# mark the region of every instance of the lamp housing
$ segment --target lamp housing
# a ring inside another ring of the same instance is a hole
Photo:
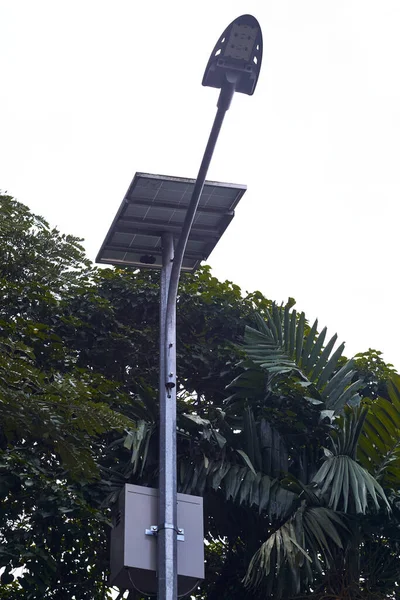
[[[255,17],[246,14],[237,18],[224,30],[212,52],[203,77],[202,85],[222,89],[228,86],[234,86],[234,91],[249,95],[253,94],[257,83],[262,61],[262,34],[260,25]]]

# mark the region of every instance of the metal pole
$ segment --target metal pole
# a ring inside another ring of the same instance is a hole
[[[228,82],[221,90],[217,105],[218,107],[214,121],[204,153],[192,194],[190,202],[180,236],[177,245],[172,270],[167,303],[167,338],[168,336],[168,330],[172,328],[171,320],[176,302],[180,273],[186,247],[190,232],[195,216],[207,174],[219,135],[225,115],[230,106],[231,101],[235,90],[235,83],[229,84]],[[173,372],[173,377],[169,380],[171,384],[176,384],[175,377],[175,372]],[[167,374],[169,373],[167,365]]]
[[[170,364],[175,373],[176,354],[175,349],[175,336],[166,341],[166,317],[168,293],[174,256],[174,250],[173,235],[165,232],[162,236],[162,263],[160,287],[160,362],[159,393],[160,415],[159,450],[159,516],[157,549],[158,555],[157,566],[158,588],[158,598],[164,600],[176,600],[177,596],[177,487],[176,462],[176,392],[166,387],[166,364]],[[175,333],[175,318],[176,310],[173,310],[172,321],[172,328]]]
[[[234,83],[221,89],[217,111],[200,167],[175,254],[173,254],[173,243],[166,233],[162,236],[163,256],[160,324],[160,454],[159,515],[158,550],[158,600],[177,600],[177,476],[176,453],[176,301],[181,268],[188,239],[213,154],[225,114],[229,107],[234,93]],[[161,365],[164,356],[165,364]]]

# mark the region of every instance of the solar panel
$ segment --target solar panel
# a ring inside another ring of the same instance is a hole
[[[143,173],[136,173],[96,258],[97,263],[161,269],[162,259],[161,235],[168,232],[173,234],[175,247],[180,235],[195,183],[194,179],[156,175]],[[246,186],[234,184],[206,181],[203,190],[188,241],[181,270],[193,272],[197,268],[202,260],[206,260],[234,216],[234,210],[246,190]]]

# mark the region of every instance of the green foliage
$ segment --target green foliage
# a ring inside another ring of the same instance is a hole
[[[359,393],[370,398],[375,398],[379,396],[387,397],[387,383],[396,372],[392,364],[384,362],[382,358],[382,352],[370,348],[367,352],[359,353],[354,356],[355,367],[358,373],[362,378],[365,385],[364,389]]]
[[[48,374],[36,368],[34,354],[30,348],[18,342],[0,340],[0,414],[2,446],[15,445],[22,442],[34,444],[40,438],[44,454],[55,452],[60,458],[62,466],[75,478],[83,477],[88,478],[98,477],[98,471],[91,447],[91,438],[114,429],[121,430],[134,427],[134,423],[126,417],[113,411],[103,402],[99,401],[107,390],[107,382],[103,382],[104,389],[96,388],[90,380],[88,373],[76,373],[74,377],[70,375]]]
[[[370,404],[365,424],[362,433],[358,450],[358,457],[363,466],[369,470],[384,487],[389,489],[393,493],[398,493],[400,486],[400,376],[395,374],[387,385],[388,399],[380,396]]]
[[[398,461],[400,382],[377,353],[347,361],[337,343],[295,311],[293,298],[280,308],[257,291],[244,297],[233,282],[219,282],[205,266],[194,275],[182,275],[178,305],[178,474],[180,491],[203,495],[206,527],[206,579],[195,594],[198,600],[257,600],[263,598],[350,598],[339,590],[351,590],[356,598],[383,598],[395,593],[400,555]],[[0,597],[4,600],[33,600],[41,598],[93,600],[112,598],[107,582],[110,509],[125,482],[158,486],[158,336],[159,276],[156,272],[125,269],[94,269],[86,260],[78,239],[60,233],[9,196],[0,196],[3,219],[0,223],[0,491],[0,566],[4,567]],[[369,390],[376,390],[369,400],[364,398]]]
[[[253,590],[263,586],[267,596],[274,595],[281,597],[295,596],[300,593],[305,582],[312,584],[314,578],[311,565],[319,563],[319,555],[323,556],[327,566],[333,563],[332,547],[343,550],[343,545],[341,537],[347,529],[345,524],[339,515],[332,510],[322,507],[308,507],[304,501],[301,507],[263,543],[250,562],[247,574],[244,580],[245,585]]]
[[[250,562],[248,574],[244,580],[246,586],[256,588],[262,584],[265,578],[267,579],[266,590],[267,595],[271,595],[274,590],[273,580],[277,579],[279,587],[276,591],[279,595],[286,594],[294,595],[300,593],[301,585],[300,572],[307,569],[307,563],[312,561],[304,549],[305,543],[304,529],[301,522],[301,513],[297,512],[294,517],[285,522],[282,526],[271,534],[267,541],[263,543]]]
[[[368,519],[373,506],[380,511],[380,501],[390,511],[391,505],[383,489],[373,475],[356,461],[358,443],[368,412],[368,406],[357,408],[361,399],[356,392],[363,387],[363,382],[355,378],[354,362],[341,360],[343,345],[333,352],[336,335],[324,346],[326,331],[317,334],[317,322],[311,329],[306,327],[304,314],[299,316],[287,307],[280,309],[273,305],[272,314],[266,310],[266,322],[258,318],[257,329],[246,327],[243,347],[247,357],[241,363],[243,370],[228,387],[234,392],[227,400],[226,415],[234,414],[236,431],[242,427],[241,446],[246,448],[257,466],[274,475],[278,486],[289,489],[294,496],[286,514],[275,515],[265,502],[265,512],[271,526],[265,540],[251,559],[244,583],[253,593],[282,598],[304,594],[317,579],[324,595],[329,590],[331,573],[337,572],[337,565],[348,561],[346,545],[351,547],[354,555],[359,555],[363,548],[359,534],[347,528],[338,511],[355,515],[362,514]],[[249,469],[245,473],[242,466],[237,474],[242,483],[235,490],[239,501],[237,490],[254,476]],[[308,432],[307,440],[303,439],[295,424],[284,418],[285,411],[300,421],[302,433]],[[307,469],[294,458],[302,455],[303,445],[308,451]],[[257,442],[263,431],[268,431],[268,445]],[[398,402],[400,397],[391,383],[392,401]],[[390,434],[391,440],[398,439],[392,423]],[[357,573],[351,584],[361,589]],[[263,451],[268,446],[269,459],[263,462]],[[348,576],[349,568],[344,567],[340,577]],[[270,422],[265,428],[265,418]]]
[[[105,525],[107,519],[96,498],[99,494],[92,482],[100,479],[101,460],[107,438],[135,426],[134,421],[114,408],[127,403],[128,398],[117,382],[110,381],[103,375],[78,366],[76,349],[69,349],[59,332],[66,318],[65,309],[71,297],[91,284],[91,268],[77,239],[50,229],[44,220],[31,214],[27,208],[8,196],[0,196],[2,218],[0,222],[0,421],[0,565],[5,566],[1,598],[106,598],[107,540]],[[93,547],[97,548],[98,560],[93,564]]]
[[[355,374],[353,361],[349,361],[340,367],[340,361],[344,347],[343,343],[332,353],[337,337],[333,336],[324,347],[326,328],[317,334],[317,320],[311,329],[307,328],[304,312],[299,317],[294,309],[291,313],[288,306],[279,308],[273,303],[272,315],[267,311],[267,318],[265,322],[258,316],[257,321],[258,328],[247,327],[244,339],[244,349],[251,363],[245,363],[246,367],[253,369],[257,365],[267,373],[269,386],[278,378],[288,374],[292,375],[304,387],[308,386],[314,396],[313,401],[323,401],[327,410],[340,413],[346,403],[356,404],[360,401],[357,392],[363,384],[357,380],[350,384]],[[243,375],[235,381],[236,386],[243,381]]]
[[[39,274],[48,278],[52,273],[52,269],[48,267],[54,267],[58,276],[70,271],[71,266],[77,271],[81,271],[83,263],[87,268],[91,263],[84,258],[83,249],[77,242],[82,241],[77,238],[61,234],[55,229],[51,230],[47,222],[41,217],[33,214],[28,207],[17,201],[11,195],[0,195],[3,219],[1,224],[2,244],[1,252],[3,273],[12,279],[22,279],[33,280],[33,271],[28,269],[28,265],[34,261],[36,266],[39,270]],[[16,263],[20,268],[15,268]]]
[[[376,508],[379,510],[378,495],[390,511],[390,506],[382,488],[373,476],[359,464],[355,460],[359,438],[369,409],[352,409],[348,407],[339,423],[340,427],[330,437],[331,450],[325,449],[325,460],[313,480],[322,487],[321,492],[322,497],[326,494],[327,505],[335,510],[339,507],[345,512],[366,513],[368,505],[367,494],[371,496]]]

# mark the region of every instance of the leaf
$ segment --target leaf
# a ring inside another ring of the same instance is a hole
[[[308,335],[307,334],[306,342],[303,349],[302,354],[302,360],[301,365],[303,369],[307,372],[309,365],[309,356],[314,343],[315,343],[315,337],[317,330],[318,325],[318,321],[316,320],[313,325]]]
[[[353,381],[355,374],[353,367],[354,363],[350,361],[345,365],[330,379],[331,375],[337,367],[344,348],[342,343],[332,355],[332,351],[337,339],[336,335],[331,338],[325,348],[323,346],[326,335],[326,328],[317,336],[317,320],[303,342],[305,320],[304,313],[298,318],[295,309],[290,314],[288,309],[279,308],[273,303],[272,315],[267,312],[267,322],[263,323],[261,318],[258,314],[256,320],[258,329],[246,327],[243,348],[251,362],[267,372],[271,379],[291,373],[295,374],[302,381],[314,384],[314,389],[321,393],[315,397],[309,393],[308,397],[316,401],[324,401],[327,409],[340,413],[347,402],[354,404],[359,404],[359,397],[356,392],[364,385],[361,381]],[[240,375],[230,387],[239,388],[245,380]],[[252,396],[250,386],[246,384],[246,399]],[[257,388],[257,393],[261,393],[261,389]]]
[[[206,419],[204,419],[199,416],[195,414],[182,413],[182,417],[194,422],[196,424],[202,426],[208,426],[210,425],[210,421]]]
[[[322,389],[329,380],[332,374],[336,368],[338,364],[339,360],[343,353],[345,346],[343,342],[332,355],[323,369],[318,379],[317,384],[318,389]]]
[[[260,486],[260,495],[259,512],[260,514],[268,506],[270,499],[270,493],[272,482],[271,478],[265,474],[261,479]]]
[[[324,348],[315,364],[314,368],[311,375],[311,379],[318,381],[319,376],[326,365],[333,348],[333,347],[336,342],[337,338],[337,334],[335,334],[329,341],[327,345]]]
[[[129,431],[125,438],[123,446],[129,450],[131,449],[134,439],[134,433]]]
[[[394,375],[388,385],[389,393],[392,402],[380,397],[376,399],[369,407],[359,442],[358,456],[363,465],[382,483],[389,488],[398,491],[400,484],[399,472],[400,462],[400,404],[398,400],[400,390],[397,385],[397,380]]]
[[[251,498],[252,494],[252,488],[253,484],[256,479],[256,474],[251,471],[248,471],[240,487],[239,504],[246,502],[250,505],[252,504]]]
[[[207,456],[203,453],[204,461],[204,465],[205,469],[208,469],[209,464],[209,460]]]
[[[301,519],[301,514],[298,510],[295,515],[274,532],[270,536],[261,546],[251,559],[246,575],[243,581],[245,587],[252,589],[259,587],[263,580],[267,580],[270,595],[280,597],[284,594],[291,595],[299,589],[299,567],[304,561],[311,562],[312,560],[304,546],[304,540],[295,533],[299,528],[296,524],[297,520]],[[287,577],[287,568],[290,568],[291,578]]]
[[[336,546],[342,549],[343,547],[342,541],[338,530],[335,526],[335,524],[339,525],[342,531],[347,531],[347,528],[343,521],[337,513],[325,507],[313,507],[305,510],[303,519],[306,531],[308,527],[309,529],[308,535],[312,534],[314,537],[314,544],[316,543],[324,554],[326,550],[330,555],[331,553],[330,546],[327,540],[328,536],[333,541]],[[319,536],[319,531],[323,531],[323,537]]]
[[[236,451],[244,460],[246,464],[252,472],[255,476],[256,474],[256,472],[249,458],[245,452],[239,449],[236,450]]]
[[[336,510],[340,504],[340,500],[342,499],[344,513],[347,512],[349,506],[348,499],[352,498],[354,502],[355,512],[365,514],[367,507],[367,491],[372,498],[376,508],[380,507],[376,496],[378,495],[390,511],[390,506],[383,490],[376,480],[362,467],[351,458],[349,456],[339,455],[326,460],[314,478],[315,483],[323,484],[321,494],[323,495],[327,493],[329,489],[331,490],[329,502],[329,506]],[[344,493],[348,493],[345,500],[343,500]],[[328,476],[325,475],[329,472]]]
[[[303,311],[300,315],[296,333],[296,357],[295,359],[297,364],[299,365],[301,364],[301,360],[303,345],[304,334],[305,320],[305,314]]]

